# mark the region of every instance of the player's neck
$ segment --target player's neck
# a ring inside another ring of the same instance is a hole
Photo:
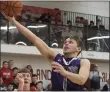
[[[25,85],[23,89],[25,91],[30,91],[30,85]]]
[[[65,53],[64,56],[66,58],[72,58],[77,57],[77,53]]]

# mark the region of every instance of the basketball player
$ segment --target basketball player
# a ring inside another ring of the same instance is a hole
[[[55,53],[52,49],[47,46],[47,44],[34,34],[28,29],[15,20],[15,18],[14,17],[10,17],[6,16],[3,12],[4,17],[15,24],[19,31],[20,32],[29,40],[35,45],[42,55],[50,61],[51,61],[52,65],[52,74],[51,78],[52,84],[52,91],[79,91],[83,90],[83,86],[87,79],[88,79],[90,68],[90,64],[89,60],[85,59],[81,59],[77,58],[78,53],[81,51],[80,45],[78,37],[68,38],[65,41],[63,47],[63,51],[64,55],[63,55],[59,53]]]

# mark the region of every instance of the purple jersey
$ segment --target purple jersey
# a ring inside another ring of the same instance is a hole
[[[58,73],[53,72],[53,69],[52,71],[51,77],[52,85],[52,91],[61,91],[65,90],[70,91],[79,91],[83,90],[83,86],[76,84],[72,82],[66,78],[65,78],[61,75]],[[54,61],[57,62],[63,66],[64,66],[65,69],[71,72],[78,74],[79,73],[80,65],[80,59],[76,58],[67,58],[65,59],[63,55],[59,54],[57,54]]]

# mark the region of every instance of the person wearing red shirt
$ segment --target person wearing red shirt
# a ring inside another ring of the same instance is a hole
[[[10,84],[13,80],[13,76],[12,72],[8,67],[8,63],[9,62],[5,61],[3,62],[3,66],[0,70],[0,74],[3,80],[4,85],[7,86],[9,85],[7,84]]]

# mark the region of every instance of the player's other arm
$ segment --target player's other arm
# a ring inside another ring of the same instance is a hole
[[[87,80],[89,76],[90,68],[90,61],[86,59],[82,59],[81,62],[80,67],[81,65],[79,72],[79,74],[76,74],[66,71],[65,76],[66,77],[74,83],[81,85],[83,85]]]
[[[6,14],[2,13],[5,17],[7,19],[10,21],[12,21],[16,26],[19,31],[20,32],[29,40],[35,45],[42,55],[48,59],[49,59],[53,60],[55,56],[55,55],[52,49],[48,47],[48,45],[42,40],[34,34],[28,29],[22,25],[17,21],[16,21],[14,17],[13,18],[5,15]]]

